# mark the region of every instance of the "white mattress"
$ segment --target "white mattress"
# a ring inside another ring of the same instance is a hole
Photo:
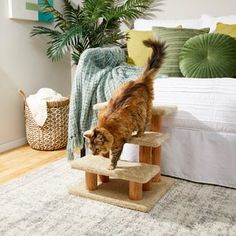
[[[209,183],[232,187],[236,187],[236,79],[229,78],[209,79],[170,78],[169,78],[159,78],[155,80],[155,94],[154,105],[176,105],[178,109],[177,113],[163,120],[163,132],[170,132],[170,138],[167,143],[163,145],[162,152],[162,173],[168,175],[200,182]],[[134,160],[138,160],[138,146],[126,145],[122,154],[122,159]]]

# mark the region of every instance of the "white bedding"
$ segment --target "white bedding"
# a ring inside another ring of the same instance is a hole
[[[178,78],[168,78],[164,79],[157,79],[154,86],[155,94],[154,104],[158,105],[162,104],[167,105],[174,105],[178,106],[178,110],[174,120],[166,119],[163,121],[167,126],[184,127],[186,128],[191,127],[197,129],[221,131],[222,132],[232,132],[236,133],[236,79],[229,78],[209,79],[200,79]]]
[[[169,117],[165,117],[163,121],[163,132],[170,132],[170,138],[167,143],[163,145],[162,152],[162,173],[168,175],[200,182],[222,185],[236,188],[236,79],[229,78],[209,79],[170,78],[169,78],[158,78],[155,82],[155,94],[154,105],[176,105],[178,109],[177,113]],[[134,160],[138,160],[138,146],[126,145],[122,154],[122,159]]]

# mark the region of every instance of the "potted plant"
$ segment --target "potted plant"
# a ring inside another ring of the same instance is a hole
[[[43,4],[41,4],[41,11],[46,14],[50,13],[54,19],[54,23],[53,28],[40,26],[34,26],[31,35],[33,36],[42,34],[48,36],[49,40],[48,43],[47,56],[54,61],[59,61],[69,50],[71,53],[73,62],[78,65],[79,57],[83,51],[88,48],[98,47],[111,44],[118,45],[122,45],[121,39],[126,38],[126,34],[120,30],[120,26],[122,23],[131,24],[133,20],[141,16],[150,16],[155,9],[156,11],[162,0],[84,0],[81,5],[76,6],[68,0],[63,0],[63,11],[62,13],[57,10],[46,0],[44,0]]]

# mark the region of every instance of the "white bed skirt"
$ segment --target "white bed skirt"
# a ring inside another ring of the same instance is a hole
[[[236,79],[229,78],[217,79],[197,79],[175,78],[164,78],[155,80],[155,95],[154,104],[159,105],[176,105],[179,111],[174,115],[164,119],[162,131],[170,134],[170,138],[162,147],[162,159],[161,164],[162,174],[181,178],[198,182],[216,184],[236,188]],[[125,145],[121,159],[136,161],[138,160],[138,147],[135,145]]]

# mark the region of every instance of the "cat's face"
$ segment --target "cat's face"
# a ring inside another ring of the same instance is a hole
[[[95,129],[87,131],[84,133],[84,137],[88,140],[88,146],[92,152],[93,155],[101,155],[105,154],[109,152],[112,146],[113,142],[113,137],[109,131],[104,128],[95,128]]]

